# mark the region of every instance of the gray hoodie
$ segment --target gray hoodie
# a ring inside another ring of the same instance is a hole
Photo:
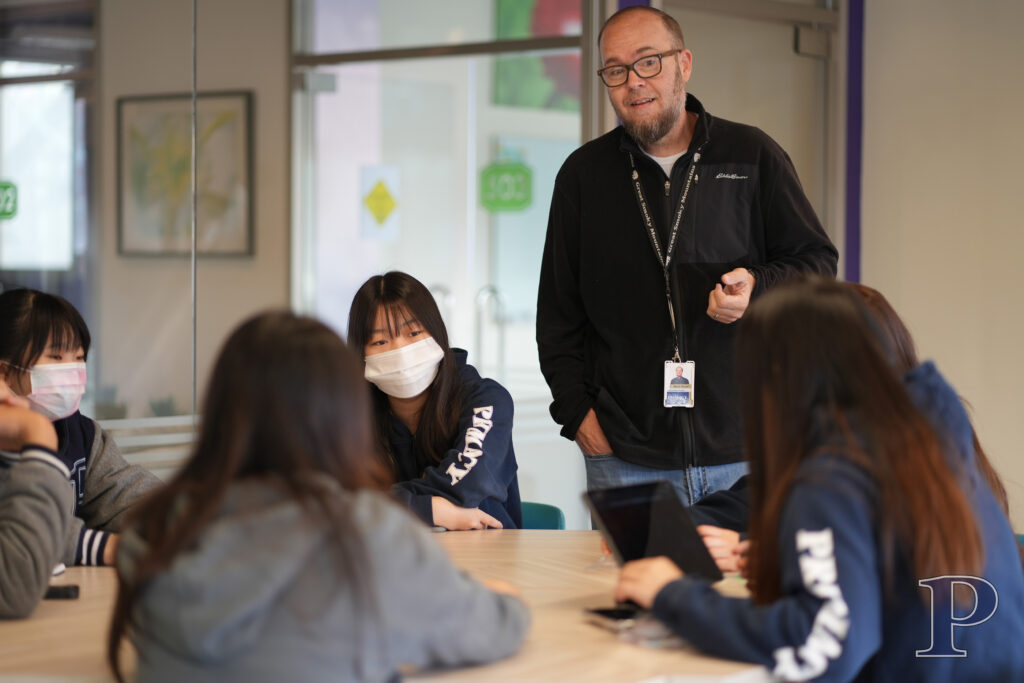
[[[64,547],[62,561],[67,565],[101,565],[104,551],[110,535],[121,531],[131,509],[138,500],[162,484],[161,480],[144,467],[126,462],[113,438],[95,421],[78,412],[53,424],[62,441],[57,455],[70,471],[76,497],[76,504]]]
[[[28,617],[43,596],[54,568],[60,557],[60,550],[72,517],[73,498],[68,469],[52,451],[38,446],[27,446],[20,454],[0,453],[0,618]]]
[[[396,678],[398,666],[427,667],[480,664],[506,657],[519,649],[529,624],[528,608],[520,600],[492,592],[456,569],[425,527],[409,513],[375,492],[346,493],[331,482],[327,484],[349,509],[353,526],[362,536],[364,548],[357,560],[365,563],[364,583],[357,591],[339,570],[340,560],[323,520],[312,518],[278,488],[262,481],[234,484],[215,522],[203,532],[196,547],[178,558],[145,588],[136,613],[138,628],[133,637],[139,653],[138,675],[140,681],[384,681]],[[146,545],[133,528],[123,535],[117,561],[119,571],[128,578]]]

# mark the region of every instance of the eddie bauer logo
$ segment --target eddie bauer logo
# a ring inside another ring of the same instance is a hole
[[[742,175],[743,176],[733,173],[719,173],[714,177],[717,179],[731,179],[733,180],[748,179],[748,176]]]
[[[979,577],[956,575],[948,575],[919,580],[918,584],[928,589],[931,597],[931,641],[928,649],[915,651],[915,657],[967,657],[967,651],[956,647],[954,641],[955,630],[979,625],[985,622],[995,614],[998,604],[998,594],[994,586],[988,581]],[[974,607],[970,610],[963,608],[958,610],[954,600],[954,589],[956,585],[966,586],[974,593]]]

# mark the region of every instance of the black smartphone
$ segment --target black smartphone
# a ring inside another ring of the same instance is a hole
[[[615,607],[603,608],[588,608],[584,610],[588,622],[606,629],[616,632],[631,628],[634,624],[637,617],[643,613],[642,609],[637,606],[620,605]]]
[[[586,611],[604,617],[617,620],[630,619],[635,618],[640,611],[639,609],[631,607],[615,607],[611,608],[591,608]]]
[[[64,585],[50,585],[44,595],[44,599],[77,599],[79,596],[79,586],[76,584],[68,584]]]

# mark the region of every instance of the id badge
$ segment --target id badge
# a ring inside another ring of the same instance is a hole
[[[694,408],[695,366],[694,361],[680,362],[670,361],[665,361],[664,370],[664,406],[668,408]]]

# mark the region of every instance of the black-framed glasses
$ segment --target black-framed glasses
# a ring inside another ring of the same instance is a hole
[[[630,65],[612,65],[600,69],[596,72],[607,87],[616,87],[625,83],[628,79],[628,74],[631,69],[640,78],[652,78],[660,74],[662,67],[662,59],[683,51],[679,49],[672,49],[664,52],[641,57]]]

